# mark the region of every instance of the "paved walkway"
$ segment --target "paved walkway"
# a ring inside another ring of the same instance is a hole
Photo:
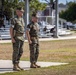
[[[39,41],[45,41],[58,40],[63,40],[72,39],[76,39],[76,36],[61,36],[63,37],[53,38],[40,38]],[[11,40],[0,40],[0,43],[11,43]],[[27,42],[27,40],[24,41]]]
[[[0,60],[0,73],[15,72],[12,70],[13,64],[12,66],[12,61],[10,60]],[[36,63],[42,67],[57,66],[60,65],[65,65],[69,63],[65,63],[53,62],[37,62],[39,63]],[[24,70],[30,70],[30,62],[28,61],[20,61],[20,65],[23,69],[24,67]]]

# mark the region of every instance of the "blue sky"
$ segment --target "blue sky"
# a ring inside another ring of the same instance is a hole
[[[66,1],[70,2],[68,1],[75,1],[73,0],[59,0],[59,3],[64,3],[65,5]],[[44,2],[45,0],[41,0],[39,1]],[[48,1],[49,1],[51,0],[46,0]]]

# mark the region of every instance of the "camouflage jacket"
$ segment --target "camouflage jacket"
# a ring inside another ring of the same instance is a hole
[[[11,27],[13,28],[14,32],[14,37],[15,37],[21,40],[24,40],[24,35],[23,37],[24,31],[24,26],[25,26],[23,18],[20,18],[16,17],[12,19],[11,20]]]
[[[31,23],[27,25],[27,29],[29,30],[30,37],[38,37],[39,27],[38,28],[38,23],[31,22]]]

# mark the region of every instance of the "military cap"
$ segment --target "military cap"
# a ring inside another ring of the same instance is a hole
[[[32,17],[34,17],[39,18],[36,16],[38,15],[34,13],[33,15],[32,13]]]
[[[23,7],[17,7],[16,11],[17,10],[24,12]]]

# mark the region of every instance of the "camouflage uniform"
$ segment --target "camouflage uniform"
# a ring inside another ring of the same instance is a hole
[[[13,28],[14,32],[14,38],[16,42],[14,43],[13,44],[13,57],[12,58],[13,64],[15,64],[19,63],[20,57],[22,56],[23,50],[24,38],[23,33],[24,35],[24,22],[23,18],[21,18],[16,17],[15,19],[14,17],[11,21],[11,27]]]
[[[27,25],[27,29],[29,30],[30,38],[32,42],[33,43],[29,44],[30,52],[30,62],[32,63],[36,63],[38,58],[39,52],[39,47],[38,34],[38,29],[39,31],[38,24],[37,23],[31,22],[31,23]]]

